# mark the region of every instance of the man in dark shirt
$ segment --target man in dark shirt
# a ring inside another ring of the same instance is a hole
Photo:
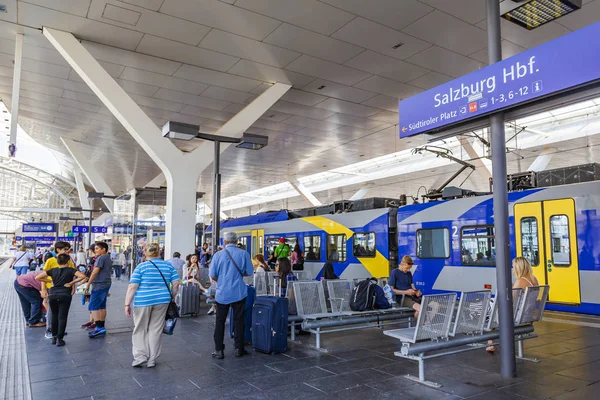
[[[108,245],[104,242],[99,242],[94,245],[94,252],[97,257],[95,261],[93,270],[89,279],[88,287],[92,286],[89,304],[89,309],[95,322],[96,328],[88,334],[90,338],[102,336],[106,334],[105,324],[106,316],[106,303],[111,284],[111,280],[112,262],[108,253]]]
[[[414,263],[410,256],[403,256],[399,268],[392,271],[388,284],[392,287],[393,292],[397,295],[396,299],[399,304],[402,300],[402,295],[404,295],[404,306],[413,308],[415,311],[415,319],[417,318],[421,308],[420,304],[422,295],[421,291],[416,288],[413,283],[411,269]]]

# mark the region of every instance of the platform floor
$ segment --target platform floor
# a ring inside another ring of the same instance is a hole
[[[113,282],[107,324],[109,334],[104,338],[90,340],[79,326],[89,317],[79,298],[73,299],[65,347],[57,348],[44,338],[43,329],[23,328],[25,340],[30,386],[5,399],[65,400],[70,399],[274,399],[371,399],[394,398],[425,399],[562,399],[597,399],[600,392],[600,330],[588,321],[581,327],[573,318],[568,323],[544,322],[537,325],[538,338],[526,342],[526,354],[542,359],[540,364],[518,362],[518,378],[504,380],[499,374],[499,355],[490,355],[481,350],[441,358],[427,363],[427,378],[444,385],[438,390],[413,383],[402,376],[408,373],[417,374],[416,363],[399,359],[392,354],[399,347],[395,340],[385,336],[377,328],[325,335],[322,341],[329,353],[318,352],[310,347],[315,337],[300,336],[301,343],[291,343],[288,353],[271,356],[253,352],[247,357],[233,358],[233,342],[227,338],[225,360],[212,360],[214,317],[205,316],[207,309],[203,306],[201,317],[180,319],[173,337],[164,337],[163,351],[155,369],[132,369],[131,364],[131,337],[132,321],[123,315],[123,303],[127,282]],[[0,274],[0,288],[14,279],[14,271],[4,270]],[[0,378],[5,383],[14,379],[3,366]],[[0,305],[18,307],[18,302],[0,300]],[[0,296],[17,296],[13,291],[0,292]],[[0,308],[0,315],[7,315],[9,310]],[[552,319],[560,319],[560,315],[552,314]],[[5,353],[0,360],[5,364]]]

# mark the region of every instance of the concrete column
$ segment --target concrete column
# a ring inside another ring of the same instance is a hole
[[[321,206],[322,204],[305,186],[296,179],[291,179],[288,181],[296,191],[314,206]]]
[[[213,162],[213,143],[202,143],[194,152],[182,153],[170,140],[163,138],[161,130],[144,112],[104,69],[71,33],[44,27],[43,34],[58,51],[144,150],[160,168],[167,181],[167,218],[165,248],[166,254],[172,254],[175,248],[181,252],[191,252],[194,248],[195,222],[195,194],[200,173]],[[215,134],[224,136],[239,137],[266,111],[290,89],[291,85],[276,83],[248,105],[219,129]],[[223,144],[220,151],[224,151],[229,145]]]
[[[550,162],[554,153],[558,149],[546,147],[540,153],[536,158],[531,164],[527,170],[528,171],[533,171],[537,172],[545,170]]]

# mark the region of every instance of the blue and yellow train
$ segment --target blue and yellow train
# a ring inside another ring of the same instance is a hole
[[[285,237],[292,248],[298,242],[305,254],[305,269],[319,279],[325,261],[331,261],[338,276],[348,279],[368,277],[386,277],[397,264],[399,256],[407,254],[415,258],[414,281],[426,293],[488,289],[495,290],[495,243],[492,195],[484,195],[395,207],[304,217],[297,217],[287,210],[222,221],[222,231],[237,231],[243,244],[252,255],[260,253],[267,257],[278,243],[280,237]],[[600,208],[600,182],[592,182],[532,189],[509,193],[509,214],[511,257],[523,256],[529,259],[540,283],[551,285],[548,309],[600,315]]]

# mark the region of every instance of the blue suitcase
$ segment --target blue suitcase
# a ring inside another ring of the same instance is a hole
[[[244,340],[246,344],[251,344],[252,340],[252,335],[251,331],[252,325],[252,311],[256,295],[255,287],[249,286],[248,285],[247,290],[248,290],[246,300],[244,316],[244,329],[245,327]],[[233,308],[230,308],[229,318],[230,336],[233,339],[235,331],[234,326],[234,319]]]
[[[252,344],[254,349],[260,352],[272,354],[286,351],[288,346],[287,338],[288,332],[288,299],[279,297],[266,297],[262,296],[257,298],[254,304],[252,315]]]

